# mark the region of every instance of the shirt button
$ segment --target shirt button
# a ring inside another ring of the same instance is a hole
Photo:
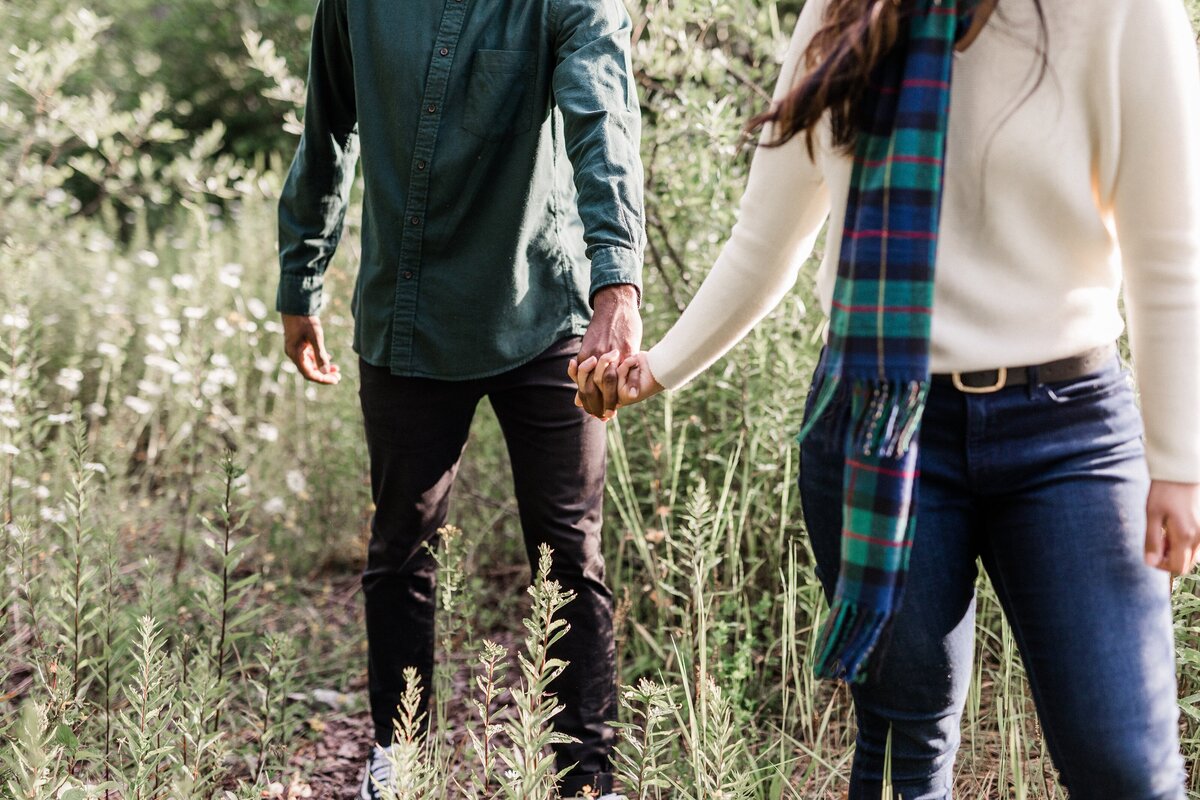
[[[425,160],[420,160],[416,162],[416,166],[419,171],[423,171],[427,166]]]
[[[407,280],[411,280],[413,277],[413,272],[411,271],[406,271],[403,273],[403,277]]]
[[[410,217],[410,225],[416,226],[420,224],[420,218],[416,216]]]
[[[450,52],[448,48],[444,47],[442,47],[439,51],[440,55],[443,56],[447,56]]]
[[[436,110],[436,105],[434,104],[429,104],[427,107],[427,112],[430,113],[434,113]]]

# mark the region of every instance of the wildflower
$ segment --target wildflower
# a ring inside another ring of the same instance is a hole
[[[299,494],[307,490],[307,482],[305,476],[301,471],[293,469],[288,471],[285,476],[285,483],[288,489],[294,494]]]
[[[268,514],[275,515],[281,515],[286,509],[286,503],[280,496],[275,496],[267,500],[263,505],[263,511]]]
[[[152,268],[157,267],[160,263],[159,257],[153,252],[146,250],[141,250],[134,256],[134,260],[141,265]]]
[[[217,332],[226,337],[232,336],[236,331],[229,321],[223,317],[216,317],[214,321],[214,327],[216,328]]]
[[[157,354],[149,354],[143,359],[146,366],[158,369],[169,375],[173,375],[180,370],[180,365],[175,361]]]
[[[274,360],[265,356],[259,356],[255,358],[254,365],[255,369],[263,373],[272,373],[277,366]]]
[[[11,430],[17,430],[20,426],[20,422],[17,417],[9,415],[0,416],[0,425]]]
[[[161,353],[166,351],[167,345],[166,341],[161,337],[153,333],[148,333],[145,338],[146,345],[153,351]]]
[[[16,489],[27,489],[31,487],[30,481],[19,476],[14,476],[11,480],[12,487]]]
[[[10,443],[6,442],[0,445],[0,453],[14,457],[20,454],[20,449]]]
[[[35,499],[42,501],[47,500],[51,495],[50,489],[46,486],[40,484],[34,488],[33,492]]]
[[[182,291],[189,291],[194,288],[196,282],[193,275],[181,273],[171,277],[170,281],[173,286]]]
[[[169,333],[179,334],[182,330],[182,325],[177,319],[171,318],[165,318],[160,320],[159,324],[160,330]]]
[[[80,387],[80,383],[84,376],[80,370],[73,368],[63,368],[58,374],[55,380],[56,384],[72,394],[77,393]]]
[[[231,362],[225,354],[221,353],[214,353],[211,358],[210,362],[214,367],[223,368],[229,367]]]
[[[152,397],[157,397],[163,395],[163,390],[159,385],[145,379],[138,381],[137,388],[143,394]]]
[[[100,342],[96,348],[98,353],[103,356],[114,359],[120,355],[120,349],[115,345],[109,342]]]
[[[201,320],[207,313],[207,309],[202,307],[188,306],[183,309],[183,313],[184,317],[190,320]]]
[[[256,297],[248,298],[246,303],[247,309],[251,315],[257,319],[263,319],[267,316],[268,310],[266,304]]]
[[[92,403],[85,407],[84,412],[88,417],[97,419],[107,416],[107,410],[103,404],[99,403]]]
[[[259,438],[267,442],[277,442],[279,435],[278,427],[265,422],[260,422],[256,428],[256,433]]]
[[[152,404],[142,398],[135,396],[129,396],[124,399],[124,405],[131,409],[140,416],[148,415],[153,409]]]
[[[83,465],[83,469],[86,471],[102,475],[108,475],[108,470],[104,465],[98,462],[88,462]]]
[[[48,423],[54,425],[68,424],[74,420],[73,414],[69,413],[60,413],[58,414],[52,414],[47,417]]]
[[[26,330],[30,325],[26,310],[18,308],[11,312],[3,314],[0,318],[0,325],[19,330]]]
[[[239,288],[241,284],[241,275],[243,271],[242,265],[234,263],[227,263],[221,269],[219,275],[219,279],[221,283],[230,288]]]
[[[64,524],[66,521],[66,515],[61,509],[48,507],[43,507],[40,512],[41,520],[56,524]]]

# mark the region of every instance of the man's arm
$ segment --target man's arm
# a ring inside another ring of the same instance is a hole
[[[281,195],[279,207],[280,279],[276,307],[283,315],[286,352],[306,378],[321,383],[338,383],[338,371],[325,349],[323,333],[317,316],[322,306],[324,272],[340,238],[358,156],[357,121],[353,77],[344,0],[319,0],[314,16],[303,133]]]
[[[640,120],[630,56],[631,21],[620,0],[554,0],[552,22],[557,59],[553,82],[554,97],[564,119],[566,150],[573,166],[587,253],[592,265],[590,294],[595,313],[581,347],[578,361],[615,352],[612,365],[580,391],[580,401],[587,411],[601,417],[615,410],[617,399],[616,363],[639,350],[641,337],[640,302],[642,261],[645,239],[642,167],[639,154]]]

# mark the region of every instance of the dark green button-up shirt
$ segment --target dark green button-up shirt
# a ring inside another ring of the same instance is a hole
[[[279,203],[281,277],[276,308],[286,314],[316,315],[321,308],[324,270],[338,243],[360,151],[364,178],[362,257],[353,299],[355,350],[368,362],[400,375],[462,380],[498,373],[528,361],[561,337],[583,333],[590,318],[590,298],[600,287],[640,283],[645,230],[639,150],[640,121],[630,60],[630,19],[618,0],[320,0],[315,15],[303,134]]]

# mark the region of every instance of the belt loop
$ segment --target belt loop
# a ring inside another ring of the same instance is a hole
[[[1042,387],[1039,368],[1036,364],[1026,368],[1027,372],[1027,389],[1028,399],[1033,400],[1036,398],[1035,392]]]

